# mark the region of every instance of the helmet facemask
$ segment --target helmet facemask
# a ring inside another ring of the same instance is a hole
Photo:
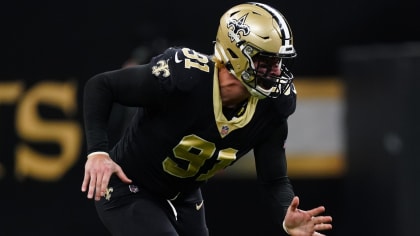
[[[248,61],[248,68],[242,72],[241,77],[242,81],[248,88],[251,94],[261,99],[266,97],[275,98],[283,94],[287,94],[293,80],[293,75],[287,68],[283,62],[283,59],[288,57],[277,54],[264,52],[250,45],[243,46],[242,52]]]

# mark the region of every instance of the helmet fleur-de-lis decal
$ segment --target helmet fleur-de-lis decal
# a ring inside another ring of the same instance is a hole
[[[229,36],[232,42],[234,41],[238,41],[241,36],[240,35],[241,32],[243,36],[249,35],[250,31],[250,27],[244,23],[248,15],[248,13],[246,14],[238,19],[230,19],[228,22],[227,26],[230,30],[229,31]]]

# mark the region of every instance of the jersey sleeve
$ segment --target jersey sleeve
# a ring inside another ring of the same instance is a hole
[[[147,65],[143,65],[101,73],[90,78],[86,83],[84,87],[83,106],[84,125],[87,142],[87,150],[88,154],[95,151],[109,151],[107,132],[108,119],[112,108],[113,103],[119,103],[126,106],[139,107],[155,106],[160,102],[163,94],[158,82],[151,73]]]
[[[200,53],[188,48],[172,47],[167,49],[161,54],[151,59],[148,64],[117,70],[101,73],[89,79],[85,85],[83,103],[85,130],[87,141],[87,146],[88,154],[95,151],[106,151],[111,147],[108,147],[107,129],[108,119],[113,103],[118,103],[127,106],[157,109],[173,96],[180,92],[187,92],[195,87],[203,78],[211,78],[211,61],[209,56]]]
[[[288,134],[288,129],[287,120],[285,119],[278,124],[273,125],[271,134],[254,148],[254,153],[258,180],[263,207],[264,212],[271,217],[271,225],[276,228],[276,232],[283,232],[282,223],[288,207],[290,204],[294,196],[293,188],[287,175],[287,165],[284,145]]]

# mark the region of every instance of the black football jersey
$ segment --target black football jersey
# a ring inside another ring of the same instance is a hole
[[[293,85],[286,94],[274,99],[267,98],[260,100],[252,97],[235,110],[224,110],[220,97],[217,70],[211,56],[202,54],[188,48],[169,48],[163,53],[152,59],[149,64],[104,73],[95,77],[85,87],[85,124],[89,153],[95,151],[106,151],[107,139],[103,130],[110,104],[116,102],[129,106],[140,107],[122,138],[110,152],[110,156],[122,167],[124,171],[136,184],[168,198],[176,196],[179,192],[188,191],[196,188],[222,170],[236,162],[245,154],[254,149],[258,178],[268,181],[285,176],[284,143],[287,136],[287,118],[295,111],[296,97]]]

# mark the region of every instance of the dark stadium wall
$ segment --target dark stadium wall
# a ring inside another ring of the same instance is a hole
[[[167,38],[173,45],[185,45],[206,53],[212,53],[212,44],[220,16],[226,9],[241,1],[219,1],[190,5],[189,1],[57,1],[23,1],[5,1],[0,9],[2,40],[0,44],[1,58],[0,83],[0,216],[0,235],[62,235],[108,235],[97,216],[93,205],[80,190],[86,154],[83,131],[81,100],[83,86],[87,79],[99,72],[120,68],[135,47],[161,37]],[[359,91],[369,97],[368,91],[358,86],[358,67],[352,61],[341,76],[339,50],[345,47],[380,43],[397,44],[404,42],[420,41],[417,16],[420,9],[420,3],[413,1],[383,1],[379,4],[371,1],[283,1],[266,1],[280,9],[293,27],[298,56],[292,68],[297,77],[343,77],[354,93],[349,95],[352,100]],[[386,215],[389,207],[396,216],[387,219],[387,232],[410,230],[409,223],[415,224],[415,215],[401,213],[410,210],[409,202],[416,203],[419,196],[418,188],[412,188],[413,180],[418,178],[417,170],[415,134],[419,133],[418,126],[402,126],[402,131],[412,149],[405,149],[397,158],[408,161],[401,163],[375,157],[374,145],[360,150],[355,143],[364,131],[363,126],[356,127],[361,118],[349,114],[347,118],[352,131],[349,137],[349,175],[296,178],[292,180],[297,194],[301,197],[303,210],[323,203],[334,218],[334,230],[327,235],[354,235],[355,221],[363,214],[370,214],[370,204],[364,210],[356,207],[364,204],[363,199],[354,198],[358,193],[364,196],[375,193],[370,203],[379,214]],[[264,219],[257,205],[256,183],[253,178],[214,179],[204,188],[210,231],[214,235],[268,235],[273,232],[264,232]],[[372,85],[371,90],[379,89],[385,98],[388,90],[403,89],[400,95],[413,107],[418,107],[417,83],[410,87],[378,87]],[[420,120],[418,110],[406,108],[404,115],[393,117],[401,125]],[[412,81],[411,72],[418,76],[418,66],[413,65],[407,72],[399,73],[400,68],[395,68],[393,75]],[[367,107],[365,101],[351,100],[350,111],[361,105]],[[364,182],[370,170],[380,171],[380,175],[373,175]],[[359,175],[359,160],[364,167],[365,175]],[[383,123],[378,129],[368,132],[373,135],[388,124]],[[378,193],[377,186],[383,186],[384,195]],[[371,123],[382,120],[384,116],[377,116]],[[415,213],[420,211],[418,204],[414,204]],[[389,77],[389,85],[398,84]],[[392,168],[395,163],[399,163],[398,171]],[[390,48],[388,53],[395,54],[395,48]],[[375,228],[382,222],[372,221]],[[357,231],[359,235],[379,235],[372,233],[364,234]],[[383,204],[374,199],[386,199]],[[385,64],[386,68],[392,68],[392,64]],[[371,70],[381,70],[379,65]],[[391,133],[390,142],[395,142]]]
[[[418,183],[420,166],[418,138],[420,127],[418,123],[420,116],[420,95],[418,91],[420,87],[420,42],[415,43],[381,44],[346,48],[342,50],[341,58],[343,78],[346,82],[347,94],[347,114],[348,143],[347,147],[348,167],[343,201],[347,203],[343,209],[349,216],[358,215],[359,227],[364,229],[365,235],[397,235],[401,236],[420,235],[420,231],[417,225],[420,220],[419,212],[420,187]],[[351,235],[358,234],[360,230],[351,226],[345,231]],[[367,210],[372,213],[363,214]]]

